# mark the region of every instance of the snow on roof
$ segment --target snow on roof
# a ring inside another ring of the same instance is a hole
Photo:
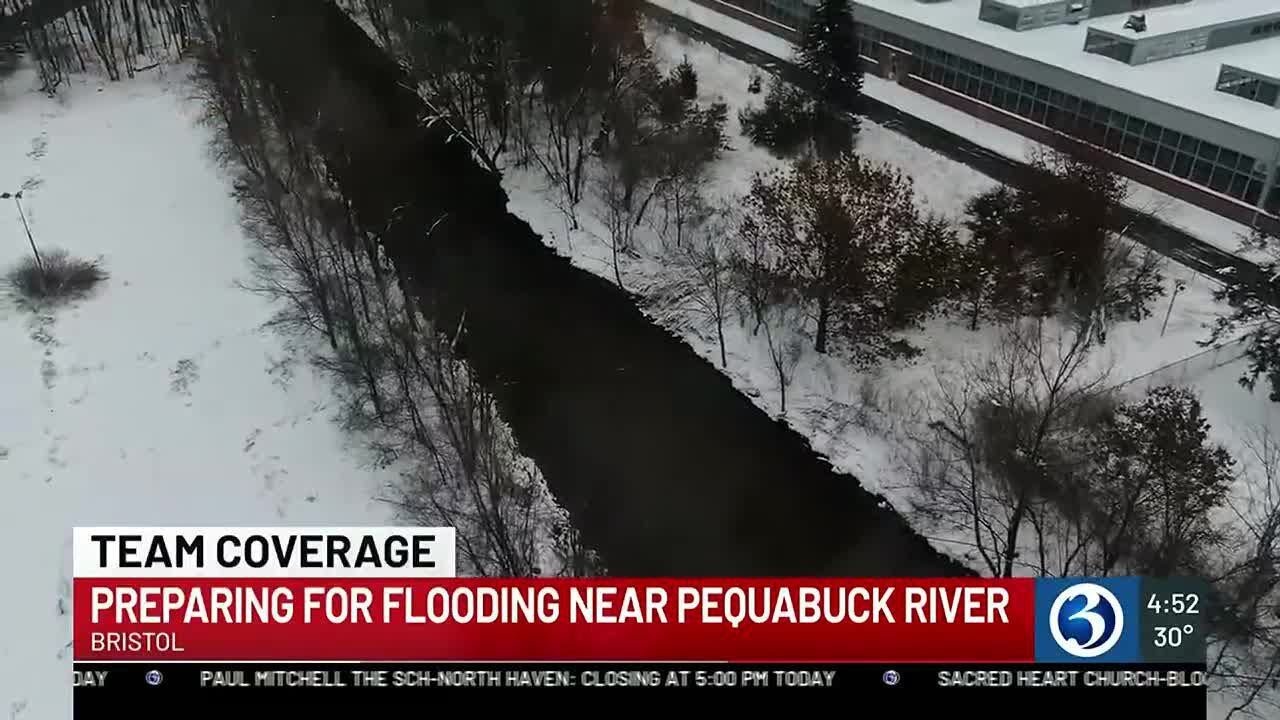
[[[1059,0],[993,0],[1000,4],[1011,7],[1024,8],[1030,8],[1039,6],[1056,4]]]
[[[1280,4],[1275,0],[1193,0],[1188,3],[1102,18],[1089,23],[1092,28],[1131,38],[1144,39],[1271,15],[1280,16]],[[1146,16],[1147,31],[1139,33],[1123,28],[1130,14],[1142,14]]]
[[[1274,138],[1280,138],[1280,110],[1214,89],[1222,63],[1244,68],[1265,66],[1280,67],[1280,39],[1276,37],[1135,66],[1083,51],[1087,25],[1062,24],[1019,32],[978,19],[980,0],[954,0],[938,3],[904,2],[900,0],[855,0],[855,5],[869,8],[988,46],[1089,79]],[[1192,0],[1192,4],[1245,8],[1276,7],[1276,0]],[[1150,24],[1154,10],[1147,15]]]
[[[1233,62],[1224,60],[1222,63],[1248,72],[1259,77],[1271,80],[1280,83],[1280,41],[1273,40],[1268,45],[1268,49],[1264,52],[1254,53],[1247,57],[1239,58]]]

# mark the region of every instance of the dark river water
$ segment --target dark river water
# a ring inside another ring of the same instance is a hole
[[[555,255],[525,223],[509,213],[498,179],[477,166],[461,142],[447,142],[440,125],[424,130],[422,101],[407,88],[397,66],[331,3],[308,0],[256,1],[244,32],[259,59],[259,77],[278,87],[289,112],[323,119],[317,143],[365,227],[383,227],[387,251],[440,326],[455,327],[465,312],[463,351],[494,394],[524,453],[534,459],[588,543],[600,551],[611,573],[618,576],[831,575],[958,575],[966,571],[931,547],[854,478],[834,472],[800,435],[768,417],[679,339],[647,320],[623,291]]]

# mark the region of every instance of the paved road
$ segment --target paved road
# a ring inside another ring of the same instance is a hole
[[[972,168],[1002,183],[1016,185],[1028,169],[1028,165],[985,148],[970,140],[878,100],[863,95],[861,113],[870,121],[901,133],[921,145]],[[1130,236],[1164,255],[1201,273],[1221,279],[1229,267],[1244,277],[1260,272],[1255,264],[1219,249],[1182,230],[1146,213],[1126,208],[1124,221],[1129,227]],[[802,87],[809,87],[812,83],[810,77],[793,63],[779,59],[754,47],[693,22],[685,17],[647,3],[644,10],[653,18],[692,38],[702,41],[737,59],[780,74],[786,79]]]

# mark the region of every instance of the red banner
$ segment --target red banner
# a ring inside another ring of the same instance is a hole
[[[78,578],[74,580],[74,656],[77,661],[161,660],[188,661],[280,660],[381,661],[531,661],[535,660],[813,662],[1030,662],[1034,656],[1034,583],[1026,580],[789,580],[749,579],[685,580],[526,580],[311,578]]]

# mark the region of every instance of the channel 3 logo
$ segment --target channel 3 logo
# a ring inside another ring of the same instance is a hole
[[[1136,628],[1139,588],[1138,578],[1070,579],[1041,579],[1036,581],[1036,660],[1043,662],[1094,662],[1117,663],[1138,661],[1138,633]]]
[[[1091,659],[1103,655],[1115,647],[1123,635],[1124,623],[1124,612],[1119,600],[1109,589],[1094,583],[1078,583],[1059,592],[1050,609],[1048,623],[1053,639],[1062,650],[1077,658]]]

